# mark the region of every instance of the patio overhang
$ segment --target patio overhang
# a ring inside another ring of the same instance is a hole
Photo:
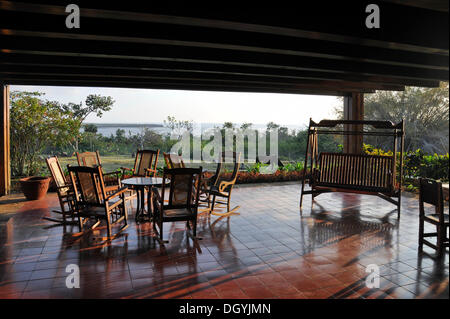
[[[302,3],[300,8],[289,4],[247,6],[240,4],[208,2],[185,3],[175,6],[163,3],[153,3],[147,8],[141,3],[79,1],[81,24],[79,29],[66,27],[66,7],[56,1],[25,2],[0,1],[0,84],[107,87],[196,90],[336,95],[345,97],[349,119],[360,119],[363,115],[363,94],[381,90],[403,90],[405,86],[436,87],[449,76],[448,1],[382,1],[348,1],[336,3]],[[366,8],[369,3],[376,3],[380,10],[380,28],[367,28],[365,21],[368,15]],[[0,178],[8,180],[9,159],[5,148],[8,142],[2,142],[2,156],[0,160]],[[2,141],[7,139],[7,101],[2,98],[0,107],[4,115],[1,120]],[[0,183],[0,195],[7,191],[7,183]],[[360,143],[352,139],[348,145]]]

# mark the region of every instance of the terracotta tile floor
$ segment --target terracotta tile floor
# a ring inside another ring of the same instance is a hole
[[[149,223],[136,225],[131,214],[131,224],[124,235],[108,244],[97,244],[88,236],[75,242],[70,233],[78,231],[76,226],[56,227],[41,217],[52,216],[51,209],[59,206],[55,195],[50,193],[44,200],[24,203],[11,215],[0,214],[0,298],[274,298],[449,298],[448,252],[440,260],[434,259],[434,251],[424,248],[431,255],[417,255],[418,231],[418,201],[410,193],[404,196],[401,221],[397,221],[395,207],[377,197],[338,193],[320,195],[312,207],[309,195],[305,197],[302,215],[299,210],[299,185],[292,183],[267,185],[244,186],[234,189],[233,205],[240,205],[240,215],[218,220],[216,216],[200,216],[198,223],[199,236],[204,239],[194,242],[187,236],[184,223],[166,224],[164,236],[170,242],[162,246],[155,240]],[[66,289],[67,264],[77,264],[80,268],[80,289]],[[366,288],[366,266],[370,264],[377,264],[380,270],[380,288]]]

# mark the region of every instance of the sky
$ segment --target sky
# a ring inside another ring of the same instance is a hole
[[[170,115],[179,120],[191,120],[197,123],[220,123],[227,122],[240,123],[249,122],[255,124],[265,124],[271,121],[283,125],[307,125],[311,116],[316,121],[334,118],[333,109],[343,103],[333,96],[323,96],[265,93],[248,93],[166,90],[81,87],[23,86],[16,86],[12,85],[10,90],[34,91],[45,92],[44,99],[55,100],[63,103],[72,102],[76,103],[83,102],[89,94],[98,94],[112,97],[115,101],[112,110],[104,114],[101,119],[92,114],[84,121],[90,123],[161,123]]]

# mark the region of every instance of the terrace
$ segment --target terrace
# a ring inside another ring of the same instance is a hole
[[[323,2],[304,2],[301,12],[289,4],[248,6],[226,2],[215,7],[210,2],[193,6],[189,3],[176,7],[154,2],[149,9],[132,3],[80,2],[81,28],[68,28],[65,22],[68,13],[60,1],[22,2],[0,1],[0,298],[368,298],[449,298],[449,251],[436,259],[434,250],[424,246],[424,253],[418,253],[419,201],[412,193],[402,193],[400,220],[395,206],[377,197],[358,194],[338,193],[322,193],[313,204],[310,196],[305,196],[300,210],[300,182],[292,182],[238,186],[233,193],[232,205],[240,205],[240,215],[221,218],[201,213],[198,218],[198,241],[188,237],[184,222],[172,223],[163,234],[169,243],[157,241],[150,222],[138,224],[131,218],[129,226],[119,237],[102,244],[92,238],[106,234],[103,227],[83,237],[71,236],[79,230],[77,226],[58,226],[42,218],[53,216],[52,210],[60,208],[56,194],[50,193],[42,200],[28,201],[11,193],[10,114],[10,85],[39,85],[305,94],[341,96],[343,100],[344,131],[361,131],[364,118],[364,95],[380,90],[402,91],[407,86],[435,88],[449,79],[448,16],[448,1],[390,0],[378,1],[381,12],[381,28],[369,28],[365,22],[368,15],[365,1]],[[360,155],[363,149],[362,136],[345,135],[343,153]],[[68,289],[66,267],[71,264],[80,265],[80,289]],[[367,266],[376,264],[380,271],[380,288],[367,288]],[[150,119],[152,105],[147,113],[141,115]],[[394,161],[391,181],[396,178]],[[130,216],[134,218],[134,210],[129,208]],[[426,231],[434,230],[426,224]]]
[[[290,182],[236,187],[232,203],[240,206],[241,215],[227,218],[209,217],[209,214],[199,216],[198,235],[204,239],[194,241],[188,237],[184,222],[174,223],[165,235],[170,243],[162,245],[155,239],[150,223],[136,225],[132,217],[130,226],[121,237],[101,245],[93,243],[91,235],[75,241],[69,234],[77,226],[57,227],[41,218],[52,215],[51,210],[60,206],[55,194],[48,194],[44,200],[14,204],[13,213],[2,216],[0,262],[0,298],[369,298],[383,299],[400,298],[449,298],[449,254],[436,260],[432,249],[424,248],[425,254],[418,254],[418,200],[413,194],[403,195],[403,208],[401,220],[397,220],[395,207],[376,197],[352,194],[322,194],[312,206],[310,197],[305,197],[302,212],[298,207],[300,184]],[[80,264],[80,289],[66,289],[67,264]],[[371,263],[380,267],[380,288],[368,289],[365,284],[366,268]]]

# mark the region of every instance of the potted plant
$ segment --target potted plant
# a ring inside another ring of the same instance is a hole
[[[50,177],[42,176],[30,176],[32,177],[27,177],[20,179],[20,183],[21,189],[25,196],[29,200],[38,200],[44,197],[48,190],[51,179]]]

